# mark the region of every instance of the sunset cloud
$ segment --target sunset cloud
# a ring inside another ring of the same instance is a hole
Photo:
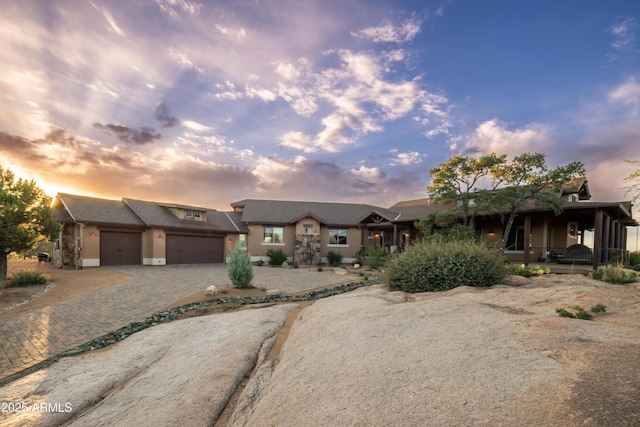
[[[141,145],[147,144],[155,140],[160,139],[162,135],[158,133],[155,133],[154,129],[146,127],[136,128],[131,128],[126,126],[111,124],[102,124],[97,122],[92,124],[93,128],[101,130],[109,135],[116,136],[119,140],[128,144]]]
[[[447,1],[427,5],[388,1],[360,3],[334,0],[210,2],[190,0],[158,0],[148,3],[58,0],[54,2],[5,2],[0,19],[0,159],[6,164],[68,191],[115,198],[128,197],[175,201],[228,209],[230,202],[250,197],[394,204],[397,200],[425,197],[429,169],[455,154],[545,152],[552,162],[585,161],[594,200],[623,198],[616,184],[624,171],[622,158],[636,158],[640,131],[640,78],[634,70],[638,54],[638,11],[629,4],[587,4],[577,9],[561,2],[543,14],[533,14],[522,3],[496,13],[497,3],[471,3],[462,9]],[[566,26],[566,15],[582,25]],[[545,37],[534,30],[545,27]]]
[[[542,125],[538,124],[531,124],[524,127],[513,130],[507,129],[507,125],[496,119],[492,119],[478,124],[473,134],[468,137],[461,151],[468,155],[479,154],[498,153],[511,155],[515,155],[527,152],[545,152],[550,148],[552,141],[548,135],[549,130]]]
[[[156,119],[161,124],[162,128],[168,128],[176,126],[180,124],[180,120],[174,116],[172,116],[167,105],[163,102],[158,102],[155,106],[153,112]]]
[[[351,33],[351,35],[357,38],[362,38],[371,40],[377,43],[383,42],[390,43],[404,43],[413,39],[420,31],[422,21],[414,16],[395,24],[387,21],[378,26],[365,28]]]

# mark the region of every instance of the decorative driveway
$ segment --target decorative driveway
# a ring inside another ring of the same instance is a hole
[[[50,358],[135,321],[141,321],[149,315],[204,289],[211,284],[230,284],[225,263],[200,265],[102,267],[133,276],[130,281],[83,296],[71,301],[52,306],[26,314],[0,321],[0,380],[33,366]],[[284,293],[294,293],[332,286],[354,280],[354,276],[343,276],[304,269],[287,269],[263,267],[255,267],[253,285],[259,288],[278,289]]]

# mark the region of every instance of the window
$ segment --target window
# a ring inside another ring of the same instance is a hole
[[[201,218],[201,212],[199,211],[194,211],[193,214],[194,218]]]
[[[303,224],[304,233],[302,234],[312,234],[313,232],[313,224]]]
[[[345,229],[330,229],[329,232],[329,245],[347,245],[347,230]]]
[[[524,251],[524,227],[522,226],[512,227],[512,228],[506,243],[506,250],[513,250]]]
[[[185,210],[185,217],[188,218],[193,218],[194,214],[195,213],[191,210]]]
[[[263,243],[283,243],[283,227],[264,227],[264,234]]]
[[[247,249],[246,242],[246,235],[244,234],[240,234],[239,237],[237,247],[238,249],[245,250]]]

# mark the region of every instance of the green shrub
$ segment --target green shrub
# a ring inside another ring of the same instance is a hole
[[[408,292],[442,291],[464,285],[471,286],[489,286],[499,283],[506,274],[506,270],[503,259],[498,253],[487,248],[482,244],[471,240],[461,241],[424,241],[408,247],[406,251],[392,258],[387,262],[383,279],[390,289]]]
[[[630,252],[629,255],[629,265],[632,266],[640,266],[640,252],[636,251],[637,252]]]
[[[340,252],[329,251],[327,254],[327,259],[330,266],[337,266],[341,264],[343,256]]]
[[[286,261],[287,257],[282,250],[283,249],[270,249],[268,250],[267,250],[266,254],[269,258],[269,262],[268,260],[269,265],[274,266],[280,266]]]
[[[571,318],[575,318],[583,320],[591,320],[594,316],[590,313],[597,314],[606,312],[606,307],[602,304],[598,304],[590,308],[591,313],[587,312],[583,307],[577,306],[572,307],[574,313],[564,308],[557,308],[556,313],[561,317]]]
[[[586,311],[581,307],[579,306],[575,306],[574,309],[576,311],[575,316],[576,318],[584,320],[591,320],[593,316]]]
[[[557,308],[556,311],[560,317],[573,318],[577,317],[575,315],[575,314],[563,308]]]
[[[383,266],[386,262],[388,258],[389,254],[388,250],[381,246],[376,246],[374,247],[367,248],[366,253],[368,257],[367,264],[371,269],[377,269]]]
[[[46,284],[49,279],[47,275],[43,273],[32,270],[23,270],[14,274],[8,278],[8,282],[9,286],[19,287],[23,287],[31,285],[39,285]]]
[[[622,267],[618,265],[619,266],[599,267],[596,272],[591,272],[589,276],[593,279],[602,281],[610,283],[617,283],[622,284],[635,282],[638,275],[634,272],[626,272]]]
[[[523,264],[518,264],[506,263],[507,274],[518,275],[525,277],[529,277],[546,274],[550,274],[551,272],[550,268],[547,267],[543,268],[537,265],[531,267],[527,267]]]
[[[237,288],[242,288],[247,287],[253,278],[253,268],[248,253],[240,248],[236,248],[230,253],[228,265],[228,275],[233,285]]]

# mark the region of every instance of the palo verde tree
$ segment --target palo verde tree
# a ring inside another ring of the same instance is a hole
[[[427,189],[431,197],[435,199],[437,203],[457,205],[455,211],[465,227],[473,223],[474,215],[487,209],[495,186],[486,187],[487,182],[495,169],[506,163],[506,155],[497,155],[493,153],[479,157],[470,157],[454,156],[445,162],[430,170],[430,174],[433,178],[432,183]],[[441,221],[451,220],[450,215],[447,219],[434,218],[436,222]]]
[[[51,205],[53,201],[36,184],[34,180],[29,181],[21,179],[16,180],[13,172],[0,166],[0,280],[5,279],[7,274],[7,258],[10,253],[30,250],[41,240],[47,238],[52,239],[59,232],[60,226],[53,217]]]
[[[494,185],[501,187],[499,191],[494,192],[492,203],[496,209],[508,211],[508,218],[503,235],[502,252],[506,247],[506,242],[517,214],[530,204],[551,210],[557,215],[561,212],[565,200],[561,197],[562,190],[570,180],[585,175],[585,169],[583,163],[578,161],[551,169],[546,164],[546,155],[541,153],[524,153],[514,157],[510,163],[506,162],[496,166],[491,173]]]
[[[627,194],[633,194],[632,199],[634,202],[640,198],[640,160],[630,160],[624,159],[624,161],[630,164],[638,167],[639,168],[628,176],[624,178],[624,181],[631,184],[624,188]]]

